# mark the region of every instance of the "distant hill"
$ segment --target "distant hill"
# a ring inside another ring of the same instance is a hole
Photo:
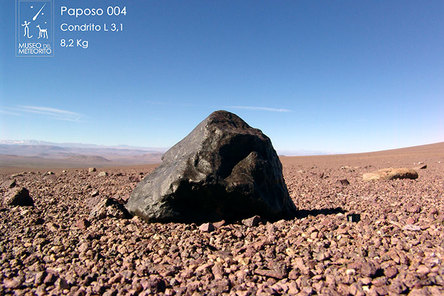
[[[2,140],[0,143],[0,167],[21,167],[25,166],[34,167],[75,167],[98,166],[131,165],[160,163],[162,154],[167,150],[164,148],[153,148],[122,146],[112,146],[114,147],[96,145],[69,143],[54,143],[30,140],[31,141],[22,141]]]
[[[56,168],[71,167],[83,167],[94,166],[98,167],[113,166],[127,166],[160,163],[163,154],[168,148],[157,148],[122,146],[104,146],[88,144],[70,143],[55,143],[31,140],[27,141],[5,140],[0,140],[0,167],[30,167],[37,168],[52,167]],[[420,155],[444,155],[444,142],[432,144],[366,153],[346,154],[348,158],[376,157],[389,155],[404,156],[406,157]],[[279,151],[280,157],[286,161],[297,161],[304,156],[310,158],[310,154],[314,157],[343,157],[339,154],[335,155],[318,151]]]
[[[432,165],[438,158],[438,163],[444,162],[444,142],[440,142],[438,143],[416,146],[394,149],[362,153],[340,154],[309,156],[293,156],[281,157],[281,161],[288,165],[316,164],[319,166],[329,167],[336,163],[337,166],[366,166],[370,163],[377,163],[381,164],[381,168],[386,167],[398,166],[403,167],[413,167],[417,166],[421,163]]]

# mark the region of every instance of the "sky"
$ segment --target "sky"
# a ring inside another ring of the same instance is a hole
[[[31,139],[44,141],[152,147],[170,147],[187,135],[197,124],[215,110],[226,110],[237,114],[252,126],[260,129],[269,136],[278,151],[314,151],[326,153],[347,153],[382,150],[444,141],[444,1],[329,1],[226,1],[96,0],[53,0],[53,27],[54,57],[15,57],[16,28],[19,36],[25,28],[16,26],[15,0],[1,0],[0,17],[2,25],[0,32],[0,139],[18,140]],[[106,12],[108,6],[126,7],[126,16],[72,16],[60,13],[62,5],[68,8],[102,8]],[[123,32],[62,32],[61,24],[109,24],[123,24]],[[61,39],[88,41],[88,48],[77,47],[67,48],[60,47]]]

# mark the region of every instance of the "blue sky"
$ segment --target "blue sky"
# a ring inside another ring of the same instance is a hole
[[[2,23],[0,34],[0,139],[34,139],[46,141],[157,147],[170,147],[191,131],[193,127],[213,111],[223,109],[236,113],[253,126],[259,128],[271,138],[276,149],[289,151],[359,152],[417,145],[444,141],[444,1],[436,1],[337,1],[110,1],[54,0],[55,44],[63,38],[89,40],[89,49],[56,47],[53,58],[15,58],[14,45],[15,35],[14,0],[0,2],[0,16]],[[127,7],[127,15],[120,18],[60,16],[60,6],[105,8],[113,4]],[[104,23],[113,21],[124,24],[124,32],[60,32],[60,24]]]

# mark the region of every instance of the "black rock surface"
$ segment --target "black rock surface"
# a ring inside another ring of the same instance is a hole
[[[129,212],[151,222],[205,222],[223,220],[232,221],[257,215],[269,220],[294,217],[296,208],[289,195],[282,173],[282,166],[269,138],[259,130],[251,127],[235,114],[225,111],[216,111],[204,120],[187,136],[164,154],[161,165],[139,183],[132,193],[126,205]]]

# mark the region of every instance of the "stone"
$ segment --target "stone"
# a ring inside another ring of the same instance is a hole
[[[96,171],[96,168],[94,167],[90,167],[89,169],[88,167],[88,172],[91,173]]]
[[[398,269],[394,266],[390,266],[388,267],[384,270],[384,274],[389,278],[394,278],[398,273]]]
[[[215,228],[220,228],[226,224],[226,221],[225,220],[221,220],[221,221],[214,222],[213,225]]]
[[[20,173],[12,174],[10,177],[10,178],[14,178],[24,176],[22,175],[26,174],[26,172],[22,172]]]
[[[9,189],[13,188],[17,185],[16,180],[12,179],[14,180],[6,180],[6,181],[2,183],[1,187],[4,188]]]
[[[200,224],[199,230],[203,232],[210,232],[214,231],[215,228],[213,224],[211,223],[205,223],[201,225]]]
[[[427,287],[413,287],[415,288],[411,289],[408,295],[411,296],[429,296],[431,295],[428,291]],[[443,293],[439,294],[437,295],[443,295],[441,294]]]
[[[151,276],[149,279],[149,287],[152,292],[157,293],[165,291],[166,285],[166,284],[164,280],[156,276]]]
[[[421,212],[421,207],[418,205],[413,204],[409,204],[407,207],[407,211],[410,213],[417,213]]]
[[[5,201],[7,205],[16,206],[33,206],[34,204],[33,199],[30,197],[29,192],[25,187],[20,187],[22,188],[14,188],[9,191],[6,195],[5,197]]]
[[[46,275],[46,276],[44,280],[43,281],[44,284],[49,285],[55,284],[53,283],[57,280],[57,276],[54,273],[50,272]]]
[[[377,272],[377,268],[373,262],[364,262],[361,267],[361,274],[367,277],[373,277],[375,276]]]
[[[100,172],[99,172],[97,176],[100,177],[104,177],[108,176],[108,173],[104,171]]]
[[[363,174],[363,180],[367,181],[378,180],[383,180],[404,179],[416,179],[418,178],[418,174],[414,169],[404,168],[386,168],[374,172],[368,173]]]
[[[242,223],[247,226],[249,227],[253,227],[258,226],[261,221],[261,217],[257,215],[253,216],[253,217],[242,220]]]
[[[283,272],[275,270],[268,270],[262,269],[259,269],[255,270],[255,272],[257,275],[266,276],[264,277],[269,277],[277,279],[282,279],[286,276]]]
[[[357,283],[353,283],[350,287],[349,291],[351,295],[365,295],[364,290],[363,292],[362,286]]]
[[[4,286],[8,289],[15,289],[19,288],[22,283],[19,279],[15,278],[13,279],[5,279],[3,283]]]
[[[303,258],[297,257],[299,258],[295,258],[293,263],[294,267],[298,268],[302,274],[308,275],[310,272],[310,268],[304,263]]]
[[[295,217],[296,208],[289,196],[282,173],[282,166],[269,138],[259,130],[251,127],[235,114],[224,111],[216,111],[204,120],[187,136],[164,154],[161,165],[139,183],[132,193],[126,205],[129,212],[140,217],[149,222],[193,222],[198,223],[219,221],[223,219],[227,221],[233,221],[257,215],[270,220]]]
[[[129,181],[132,182],[140,182],[140,178],[138,176],[134,176],[132,175],[128,177]]]
[[[421,265],[417,268],[416,272],[420,274],[424,274],[424,275],[429,273],[430,271],[430,270],[427,266],[423,265]]]
[[[341,179],[337,182],[340,182],[338,183],[344,186],[346,186],[350,185],[350,182],[346,179]]]
[[[346,217],[348,222],[359,222],[360,220],[360,214],[348,214]]]
[[[104,198],[96,204],[89,214],[89,219],[103,219],[107,217],[111,217],[123,219],[128,219],[133,216],[127,211],[125,207],[116,200],[112,198]]]
[[[408,231],[419,231],[421,230],[420,226],[410,224],[406,224],[402,229]]]
[[[82,218],[83,219],[78,220],[75,225],[80,229],[84,230],[88,228],[90,226],[90,222],[86,219]]]
[[[58,289],[62,290],[69,289],[70,287],[66,280],[62,278],[58,278],[55,283],[55,285]]]
[[[406,224],[412,224],[416,223],[416,220],[412,217],[410,217],[406,219]]]
[[[45,271],[41,271],[37,272],[35,276],[34,283],[35,285],[39,285],[44,282],[43,281],[47,275],[47,272]]]

